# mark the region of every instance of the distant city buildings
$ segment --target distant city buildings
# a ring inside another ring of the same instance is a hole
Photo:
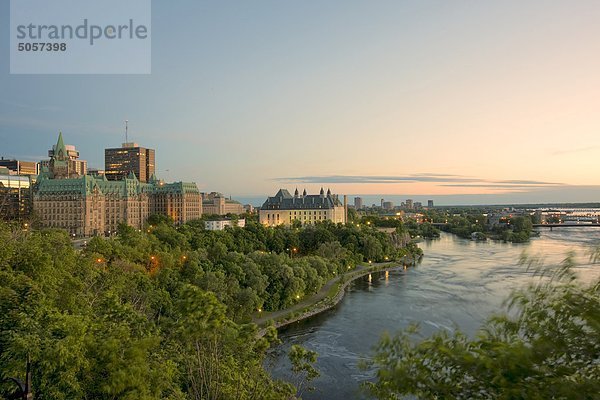
[[[57,143],[53,148],[48,167],[41,172],[33,189],[33,208],[41,226],[63,229],[76,236],[89,236],[109,234],[117,230],[119,223],[125,223],[137,229],[142,229],[148,216],[155,213],[170,216],[178,225],[202,216],[202,200],[196,184],[183,182],[165,183],[152,175],[147,183],[141,182],[133,171],[120,180],[110,180],[104,175],[86,175],[84,168],[82,176],[75,170],[73,161],[77,161],[78,155],[63,142],[61,133]]]
[[[9,170],[13,172],[17,175],[39,175],[39,163],[30,161],[22,161],[14,159],[5,159],[3,156],[0,160],[0,167],[5,167]]]
[[[245,219],[234,220],[232,219],[222,218],[224,219],[218,219],[205,221],[205,229],[212,231],[221,231],[228,227],[245,227]]]
[[[322,187],[318,195],[308,195],[305,189],[300,196],[297,188],[293,196],[285,189],[280,189],[273,197],[269,197],[262,206],[259,212],[259,222],[266,226],[291,225],[296,221],[304,225],[311,224],[328,220],[334,223],[346,223],[347,217],[347,199],[344,195],[344,204],[340,203],[338,195],[333,195],[329,189],[326,194]]]
[[[128,143],[123,143],[120,148],[109,148],[105,149],[105,174],[108,180],[120,180],[130,175],[130,173],[134,173],[137,178],[140,182],[148,182],[155,173],[155,150],[142,147],[135,143],[130,142]]]
[[[432,200],[428,200],[428,208],[434,208],[434,201]]]
[[[394,203],[391,201],[384,201],[382,204],[382,208],[387,211],[389,211],[393,209],[394,207]]]
[[[240,203],[231,199],[227,198],[220,193],[216,192],[212,192],[210,193],[202,193],[203,213],[206,215],[221,215],[221,216],[229,214],[240,214],[244,213],[244,206]]]
[[[90,175],[98,177],[98,176],[100,177],[105,175],[105,171],[97,168],[89,168],[88,166],[87,173],[89,175]]]
[[[413,201],[412,199],[407,199],[405,202],[405,207],[408,209],[412,209],[414,208]]]
[[[422,207],[422,203],[420,202],[414,202],[413,207],[414,205],[414,209],[421,209]]]
[[[357,210],[362,210],[363,208],[363,199],[360,197],[355,197],[354,200],[354,208]]]

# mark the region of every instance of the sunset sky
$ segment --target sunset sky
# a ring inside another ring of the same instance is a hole
[[[322,185],[337,193],[434,196],[438,203],[489,203],[557,201],[600,201],[600,1],[574,1],[264,1],[210,2],[189,0],[152,2],[152,73],[148,75],[10,75],[8,58],[9,3],[1,2],[0,21],[3,39],[0,43],[0,156],[41,160],[62,130],[66,143],[76,145],[90,166],[103,168],[103,148],[119,146],[124,140],[124,119],[130,120],[130,139],[156,150],[158,175],[168,180],[195,180],[202,191],[218,191],[238,197],[272,195],[280,187],[318,190]]]

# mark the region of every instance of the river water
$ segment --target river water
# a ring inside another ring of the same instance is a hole
[[[582,280],[589,281],[600,275],[600,265],[589,265],[589,251],[594,246],[600,245],[600,228],[563,228],[542,231],[540,236],[524,244],[512,244],[493,241],[475,242],[444,233],[440,239],[423,242],[420,246],[425,254],[421,263],[412,268],[376,274],[359,279],[351,284],[345,297],[337,307],[312,318],[282,329],[279,334],[284,344],[275,349],[268,367],[275,378],[290,380],[290,365],[286,354],[292,344],[299,344],[320,354],[316,365],[322,375],[311,383],[317,390],[302,394],[303,399],[342,399],[369,398],[360,389],[360,383],[374,377],[373,371],[361,371],[358,367],[359,362],[369,355],[383,332],[395,332],[414,322],[420,323],[422,333],[427,336],[439,329],[453,329],[458,326],[462,331],[472,335],[487,317],[503,310],[503,302],[513,289],[524,286],[536,279],[518,261],[523,252],[533,256],[543,256],[546,265],[555,265],[561,262],[569,251],[576,251],[579,266],[575,269]]]

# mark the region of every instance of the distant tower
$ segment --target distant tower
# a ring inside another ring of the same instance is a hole
[[[141,182],[149,182],[156,171],[155,160],[155,150],[143,147],[133,142],[128,142],[128,120],[125,120],[125,141],[120,148],[109,148],[105,149],[105,175],[108,180],[119,180],[127,177],[133,172]]]
[[[343,199],[344,211],[344,224],[348,222],[348,200],[347,195],[344,195]]]
[[[361,210],[363,207],[363,201],[361,197],[355,197],[354,200],[354,206],[356,210]]]

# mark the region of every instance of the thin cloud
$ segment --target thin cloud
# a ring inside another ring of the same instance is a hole
[[[403,176],[371,176],[349,175],[310,176],[294,177],[284,177],[276,178],[272,179],[279,182],[296,184],[300,183],[311,184],[376,184],[387,183],[391,184],[406,183],[437,183],[441,186],[470,187],[526,188],[531,187],[550,187],[563,184],[559,183],[533,180],[491,180],[458,175],[442,174],[419,173]]]
[[[552,154],[555,155],[562,155],[576,153],[591,151],[600,149],[600,145],[596,145],[594,146],[589,146],[580,148],[572,149],[566,149],[554,151]]]
[[[480,188],[489,188],[494,189],[492,188],[507,189],[529,189],[542,188],[553,187],[557,186],[553,184],[551,185],[542,185],[538,184],[534,185],[516,184],[495,184],[441,184],[438,186],[449,187],[464,187],[469,188],[467,187]]]

